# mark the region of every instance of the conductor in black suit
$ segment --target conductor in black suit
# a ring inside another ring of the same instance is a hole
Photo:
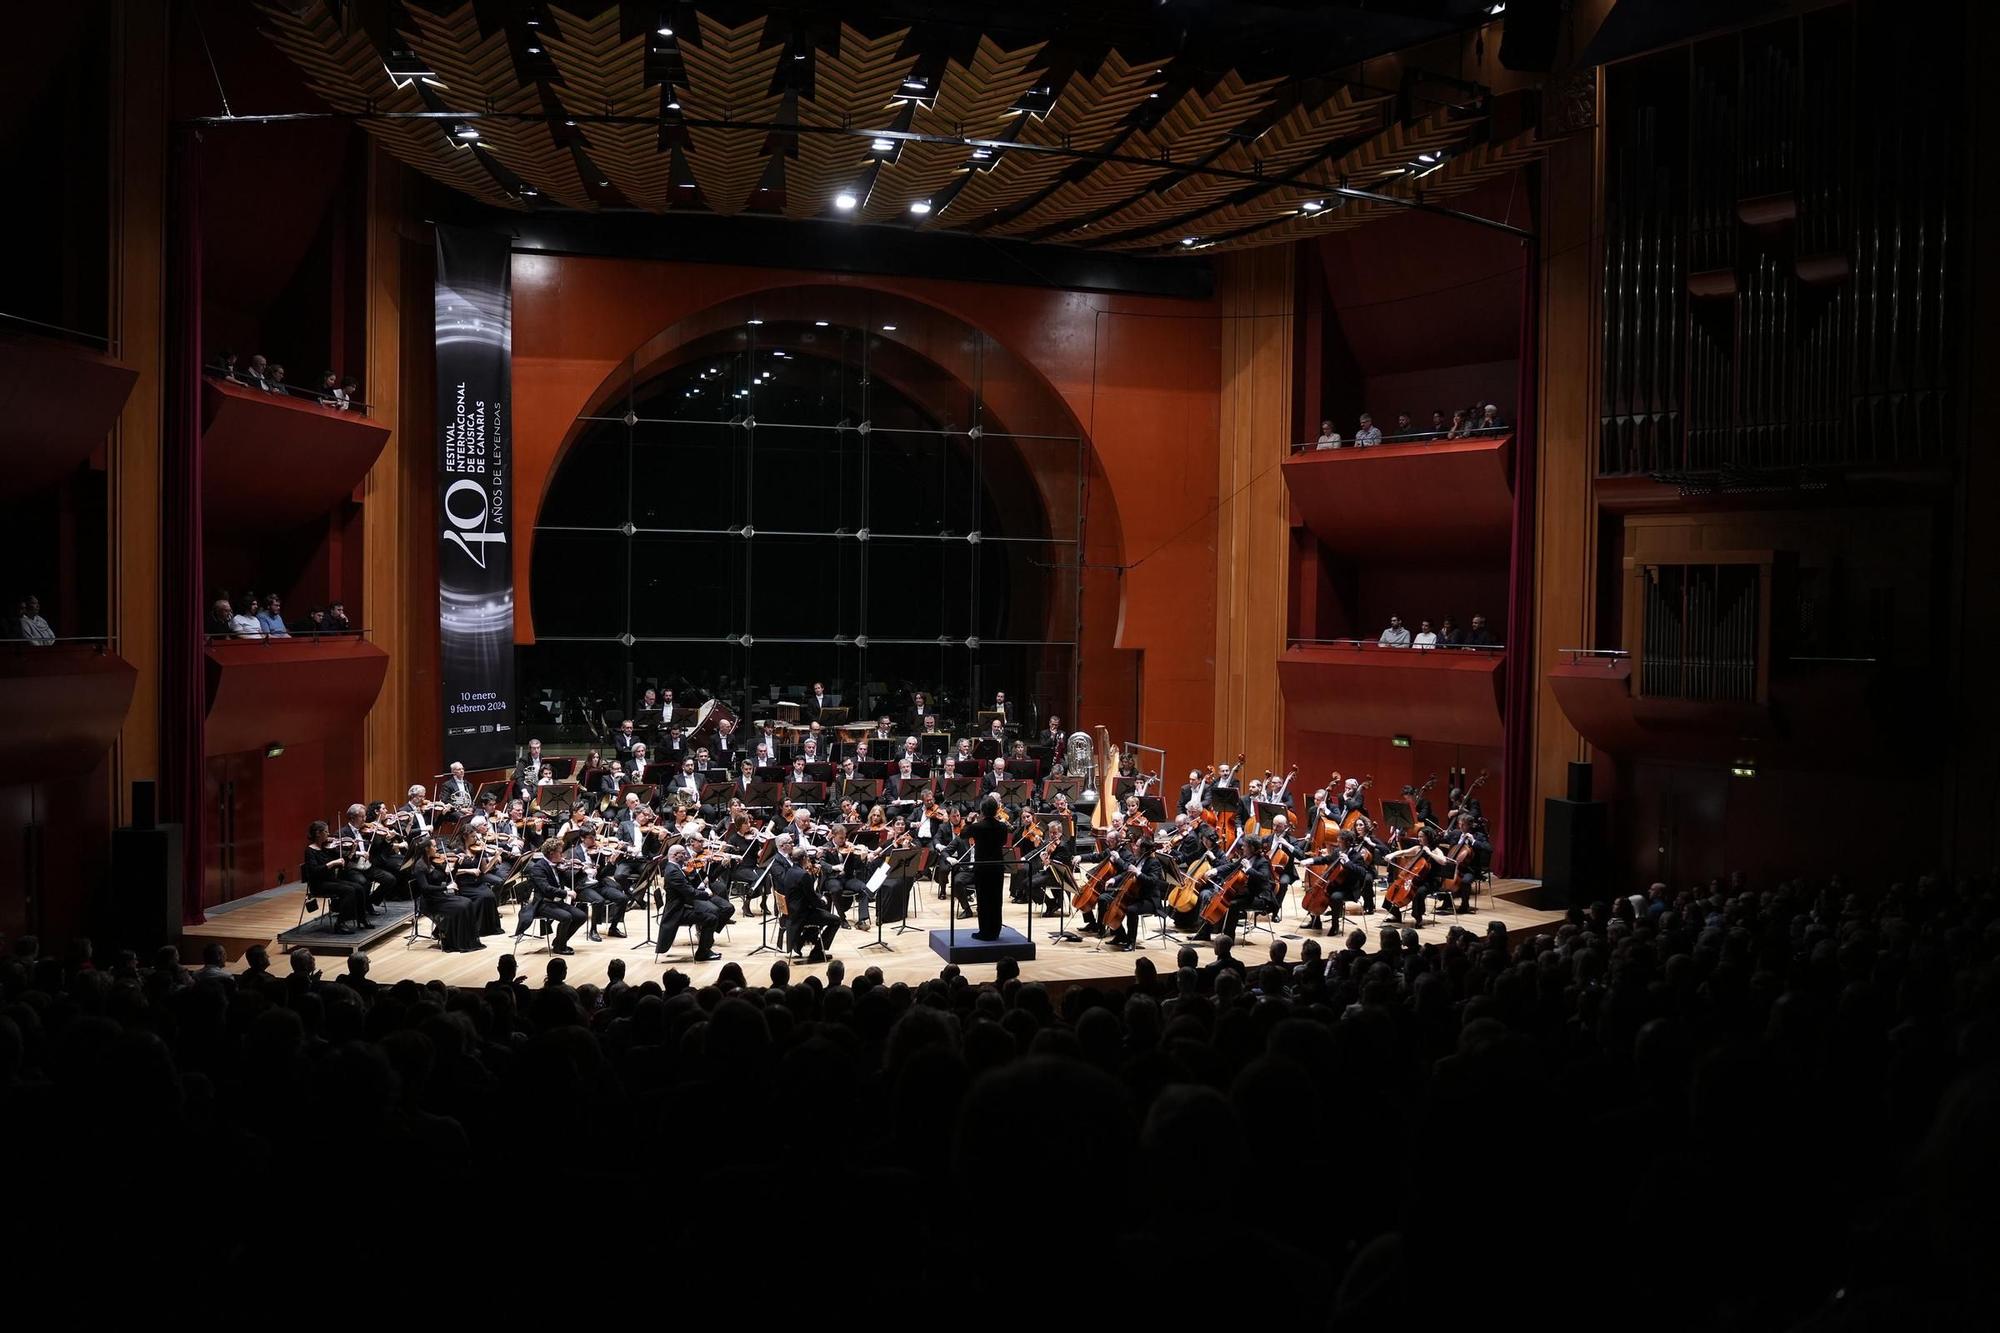
[[[1000,938],[1005,867],[1003,859],[1012,833],[1009,825],[1000,819],[1001,803],[997,794],[988,793],[981,802],[978,819],[966,826],[965,835],[973,850],[974,881],[979,927],[972,937],[983,942]]]
[[[662,873],[661,886],[669,902],[674,904],[681,915],[680,919],[694,921],[698,938],[694,961],[714,961],[722,956],[713,949],[715,931],[733,918],[733,905],[715,896],[706,885],[697,886],[686,875],[685,866],[690,854],[685,844],[677,844],[669,850],[667,863]],[[673,936],[673,931],[662,929],[656,952],[664,953]]]

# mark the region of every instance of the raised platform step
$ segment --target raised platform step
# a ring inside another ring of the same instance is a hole
[[[931,951],[949,962],[963,964],[997,964],[1002,958],[1011,958],[1017,961],[1032,961],[1036,956],[1036,944],[1014,928],[1003,926],[999,938],[994,940],[977,940],[968,930],[932,929],[929,935]]]

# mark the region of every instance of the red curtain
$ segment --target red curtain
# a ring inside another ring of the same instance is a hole
[[[1535,591],[1535,551],[1539,297],[1541,282],[1538,208],[1539,172],[1530,168],[1528,184],[1530,227],[1536,237],[1524,242],[1529,248],[1528,262],[1523,265],[1517,384],[1508,609],[1503,710],[1503,809],[1494,851],[1495,872],[1503,876],[1521,876],[1532,869],[1528,860],[1535,806],[1534,785],[1535,711],[1539,655],[1533,637]]]
[[[194,128],[182,127],[174,131],[169,160],[166,256],[161,501],[161,819],[182,825],[183,922],[198,925],[202,920],[206,684],[203,577],[201,366],[202,362],[202,257],[200,220],[200,139]]]

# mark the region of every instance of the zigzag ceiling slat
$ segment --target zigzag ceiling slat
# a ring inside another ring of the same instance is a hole
[[[1043,48],[1041,43],[1008,52],[983,35],[969,65],[950,62],[940,80],[934,105],[917,107],[910,126],[915,132],[981,138],[997,137],[1010,107],[1034,84],[1036,75],[1028,68]],[[906,215],[911,201],[928,199],[943,189],[967,163],[967,150],[956,145],[904,142],[895,161],[881,167],[861,214],[872,221]]]
[[[645,37],[620,40],[620,8],[613,6],[594,19],[585,19],[561,10],[552,11],[557,31],[542,40],[563,79],[562,104],[572,111],[591,115],[642,116],[650,123],[632,125],[591,123],[581,127],[588,156],[626,200],[651,211],[664,211],[670,202],[671,158],[659,150],[657,120],[661,108],[658,88],[647,87],[644,75]]]
[[[1343,89],[1317,106],[1296,106],[1250,144],[1233,143],[1214,161],[1216,167],[1237,172],[1261,171],[1275,178],[1292,172],[1321,154],[1327,145],[1381,124],[1389,99],[1372,98],[1357,102],[1350,89]],[[1165,190],[1146,193],[1115,213],[1092,224],[1091,237],[1141,230],[1149,234],[1168,221],[1216,204],[1245,190],[1244,182],[1208,176],[1192,176]],[[1060,233],[1055,239],[1085,240],[1081,233]],[[1111,244],[1124,246],[1128,239],[1123,237]]]
[[[1439,203],[1515,170],[1546,153],[1548,147],[1530,130],[1501,143],[1483,145],[1450,159],[1439,170],[1420,178],[1408,175],[1378,188],[1382,193]],[[1237,250],[1348,230],[1388,216],[1400,215],[1402,210],[1395,205],[1350,199],[1344,206],[1313,215],[1299,215],[1278,224],[1216,242],[1215,250]]]
[[[909,33],[907,28],[873,40],[843,24],[837,52],[816,54],[813,96],[799,98],[796,117],[801,125],[880,125],[889,122],[891,101],[915,63],[914,55],[898,55]],[[824,211],[841,188],[859,186],[871,159],[864,139],[840,134],[800,134],[796,154],[785,166],[785,213],[792,218],[812,217]]]
[[[298,11],[262,6],[266,36],[298,67],[310,88],[336,110],[359,115],[371,109],[386,112],[415,112],[427,109],[413,86],[397,88],[386,73],[381,56],[363,31],[344,32],[320,0]],[[445,127],[433,120],[373,120],[366,125],[385,150],[413,168],[484,201],[506,207],[519,207],[468,150],[454,149],[446,140]]]
[[[415,30],[404,33],[415,51],[426,59],[447,86],[436,94],[442,103],[453,110],[538,115],[544,111],[536,87],[520,83],[503,31],[481,37],[472,4],[466,3],[445,17],[414,7],[405,11]],[[577,173],[573,154],[557,144],[547,124],[493,118],[478,122],[481,146],[522,180],[566,206],[587,210],[597,207]]]
[[[776,118],[782,98],[770,91],[774,72],[784,52],[783,44],[761,47],[765,24],[761,18],[732,29],[703,16],[697,20],[700,44],[682,44],[682,58],[690,83],[679,99],[689,119],[730,119],[769,123]],[[769,131],[689,126],[687,160],[709,208],[721,214],[736,214],[747,204],[768,163],[764,150]]]
[[[1156,157],[1170,153],[1172,161],[1158,166],[1127,162],[1104,162],[1081,179],[1067,183],[1017,217],[1009,219],[992,229],[1002,235],[1044,230],[1085,215],[1124,204],[1176,169],[1200,162],[1221,145],[1228,131],[1253,117],[1278,79],[1248,83],[1231,70],[1206,94],[1186,93],[1151,130],[1136,135],[1120,152],[1133,156]]]
[[[1400,169],[1419,153],[1445,150],[1468,136],[1477,121],[1452,119],[1442,108],[1414,125],[1395,123],[1334,161],[1311,172],[1315,178],[1336,179],[1344,175],[1353,186],[1374,189],[1376,175],[1388,165]],[[1181,229],[1190,234],[1221,234],[1297,214],[1300,195],[1293,190],[1274,190],[1249,201],[1221,207],[1186,222]],[[1118,238],[1111,246],[1125,250],[1159,245],[1163,238],[1156,236]],[[1339,210],[1335,209],[1312,215],[1299,215],[1305,223]]]
[[[1103,148],[1137,107],[1159,86],[1157,70],[1151,61],[1135,67],[1113,50],[1090,77],[1072,76],[1048,116],[1028,116],[1015,141],[1092,150]],[[1003,153],[989,170],[975,172],[931,221],[956,226],[975,225],[979,219],[1013,206],[1047,188],[1064,171],[1074,165],[1066,157],[1040,153]]]

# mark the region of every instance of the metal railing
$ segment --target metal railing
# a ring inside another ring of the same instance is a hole
[[[203,377],[221,382],[233,383],[244,389],[265,393],[278,398],[293,398],[332,410],[354,412],[364,416],[372,415],[372,404],[351,399],[343,406],[333,395],[307,386],[288,383],[259,385],[229,372],[219,365],[208,365],[203,368]]]
[[[1422,651],[1472,652],[1498,655],[1505,652],[1505,644],[1468,645],[1464,644],[1443,644],[1420,646],[1412,644],[1384,644],[1377,638],[1345,638],[1323,639],[1292,638],[1287,640],[1287,648],[1316,647],[1342,647],[1356,650],[1407,651]]]
[[[1448,432],[1426,430],[1395,434],[1385,434],[1377,444],[1358,445],[1351,436],[1342,435],[1339,442],[1322,446],[1317,439],[1292,444],[1289,451],[1294,454],[1312,452],[1343,452],[1399,444],[1418,444],[1494,436],[1508,433],[1514,428],[1506,423],[1492,427],[1476,428],[1452,438]]]
[[[66,341],[79,342],[109,349],[110,341],[107,335],[91,331],[75,329],[0,310],[0,326],[11,327],[16,326],[39,333],[55,335]]]
[[[98,634],[91,635],[57,636],[51,638],[31,639],[11,636],[0,640],[0,647],[26,650],[67,645],[97,646],[101,651],[112,651],[116,641],[114,636]]]
[[[1557,651],[1565,657],[1569,664],[1574,665],[1584,660],[1602,660],[1609,664],[1613,664],[1617,661],[1629,658],[1630,654],[1626,650],[1581,648],[1562,648]]]
[[[204,631],[207,643],[260,642],[314,642],[338,640],[365,640],[372,632],[366,628],[352,628],[344,630],[331,630],[301,629],[289,626],[284,634],[225,631]]]

